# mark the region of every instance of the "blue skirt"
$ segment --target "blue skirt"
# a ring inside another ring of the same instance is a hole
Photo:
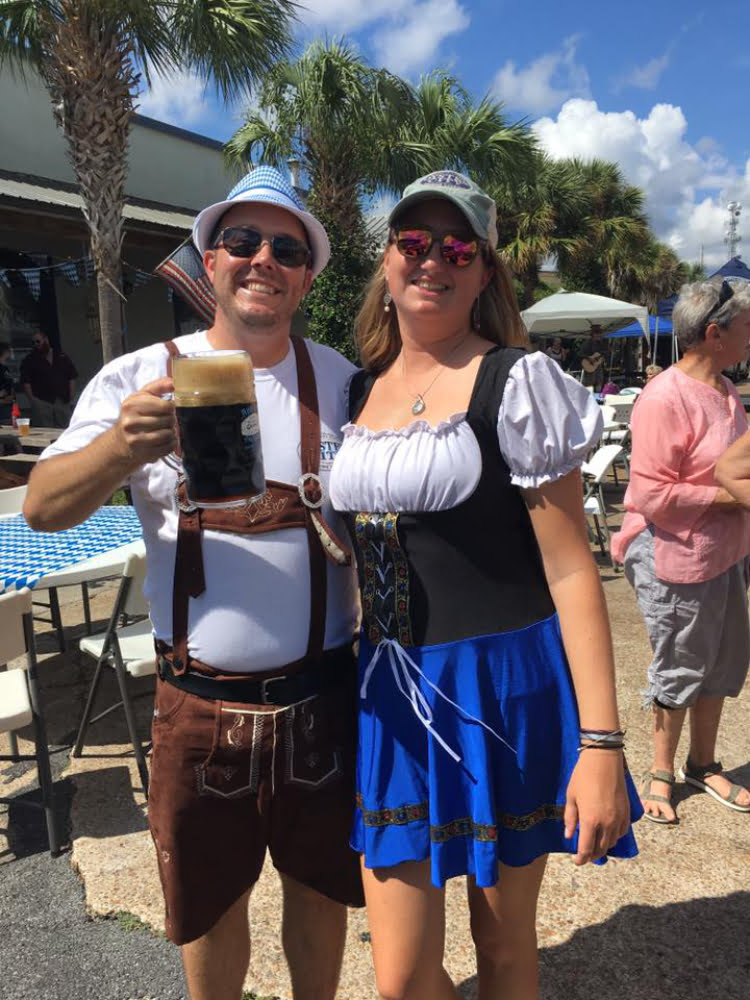
[[[448,878],[472,874],[480,887],[491,887],[498,881],[498,863],[520,867],[547,853],[576,853],[578,836],[566,841],[562,819],[568,782],[578,759],[579,721],[571,676],[563,648],[557,615],[521,630],[431,646],[403,648],[391,640],[374,647],[363,634],[360,641],[359,673],[361,690],[357,771],[357,804],[351,844],[371,869],[430,859],[432,884],[442,887]],[[639,853],[630,829],[609,853],[627,859]],[[630,775],[626,774],[632,820],[639,819],[643,810]]]

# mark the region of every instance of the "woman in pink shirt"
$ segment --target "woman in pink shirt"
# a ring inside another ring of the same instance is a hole
[[[750,662],[747,586],[750,545],[750,514],[715,480],[715,466],[721,454],[747,431],[748,424],[741,398],[721,370],[747,358],[750,347],[750,284],[711,280],[684,286],[673,313],[673,326],[685,356],[646,386],[632,415],[631,481],[625,498],[626,515],[621,530],[613,539],[613,557],[623,563],[648,629],[654,656],[648,672],[647,700],[654,710],[654,757],[642,780],[641,795],[647,817],[660,824],[678,821],[670,800],[676,752],[687,709],[691,709],[690,748],[680,776],[731,809],[750,812],[750,792],[721,775],[722,766],[713,758],[724,698],[740,694]]]

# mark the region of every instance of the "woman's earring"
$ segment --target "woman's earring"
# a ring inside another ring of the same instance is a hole
[[[390,304],[392,300],[392,297],[388,289],[386,289],[383,296],[384,312],[389,313],[390,311]]]
[[[472,327],[475,331],[479,331],[481,326],[481,320],[479,299],[478,296],[474,303],[472,311]]]

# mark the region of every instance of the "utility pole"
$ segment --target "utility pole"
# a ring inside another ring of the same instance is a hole
[[[741,203],[732,200],[727,207],[729,218],[726,233],[725,231],[724,243],[728,246],[730,258],[737,256],[737,250],[742,238],[738,231],[739,223],[742,207]]]

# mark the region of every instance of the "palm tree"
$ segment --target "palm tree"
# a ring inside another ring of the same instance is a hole
[[[653,238],[649,238],[642,248],[641,253],[628,261],[623,261],[614,273],[612,293],[619,297],[646,305],[652,312],[656,311],[659,302],[677,293],[682,285],[691,279],[694,269],[685,262],[681,261],[673,249]]]
[[[626,184],[617,164],[595,159],[587,162],[571,160],[571,169],[576,172],[586,199],[585,215],[580,221],[580,237],[573,248],[561,247],[559,254],[559,267],[566,287],[605,295],[614,294],[620,270],[646,254],[652,237],[643,209],[644,195],[638,187]]]
[[[439,71],[423,78],[417,88],[384,69],[370,68],[344,41],[313,42],[294,63],[280,63],[265,79],[256,104],[226,147],[228,162],[246,167],[257,161],[279,166],[290,156],[299,159],[307,172],[318,207],[345,223],[360,211],[362,194],[381,192],[397,193],[418,176],[437,169],[452,168],[468,171],[481,185],[505,175],[520,175],[531,157],[533,141],[526,123],[507,123],[500,104],[487,98],[476,104],[454,78]]]
[[[583,221],[587,216],[588,202],[575,166],[568,160],[554,161],[538,150],[533,154],[530,171],[519,179],[506,179],[489,189],[498,204],[499,249],[521,286],[520,303],[522,309],[533,304],[539,283],[538,273],[543,262],[550,258],[558,258],[563,254],[573,255],[580,247],[583,239]]]
[[[286,52],[295,5],[292,0],[0,0],[0,65],[6,62],[23,72],[30,68],[38,71],[50,95],[55,119],[65,138],[82,199],[97,276],[103,357],[105,362],[122,352],[120,251],[123,238],[123,210],[130,122],[135,109],[141,76],[150,79],[150,72],[194,71],[213,83],[226,101],[245,91]]]

